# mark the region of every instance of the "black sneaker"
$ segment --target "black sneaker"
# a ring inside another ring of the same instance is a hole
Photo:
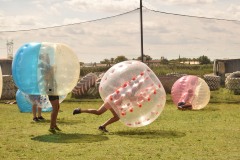
[[[39,122],[39,119],[36,117],[34,117],[33,120],[35,122]]]
[[[192,109],[192,105],[186,105],[181,108],[185,109],[190,110]]]
[[[180,102],[179,101],[178,106],[182,106],[185,105],[185,102]]]
[[[58,125],[57,127],[56,125],[54,129],[58,131],[62,131],[59,127],[58,129]]]
[[[55,128],[49,128],[51,129],[47,130],[53,134],[56,134],[56,132]]]
[[[181,105],[183,106],[178,106],[178,109],[181,110],[192,110],[192,105]]]
[[[78,114],[82,113],[81,112],[81,109],[79,108],[77,108],[73,110],[73,115]]]
[[[39,119],[37,120],[43,121],[46,119],[41,116],[37,118]]]
[[[108,132],[108,130],[106,130],[106,128],[102,126],[98,126],[100,127],[98,129],[103,132]]]

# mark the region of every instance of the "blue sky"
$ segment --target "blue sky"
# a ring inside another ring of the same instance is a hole
[[[168,15],[159,15],[146,12],[144,24],[144,40],[145,44],[144,49],[145,53],[156,59],[163,56],[169,59],[178,57],[179,55],[190,58],[197,58],[204,53],[212,59],[217,58],[238,58],[240,48],[232,44],[237,44],[239,31],[235,28],[240,28],[236,23],[223,21],[217,22],[213,25],[209,25],[214,21],[205,22],[205,20],[201,20],[201,24],[195,19],[185,19],[181,17],[172,17]],[[133,10],[139,7],[139,0],[40,0],[0,0],[0,31],[12,31],[48,27],[83,22],[116,15]],[[0,57],[6,57],[6,40],[14,39],[14,52],[16,52],[17,48],[28,41],[44,41],[65,42],[77,52],[80,61],[89,62],[97,62],[106,58],[110,58],[115,57],[120,54],[127,55],[128,58],[133,58],[139,55],[139,34],[134,35],[139,31],[138,20],[139,16],[134,13],[128,16],[122,17],[116,20],[101,22],[99,24],[86,26],[87,27],[78,26],[82,32],[76,28],[68,28],[63,31],[69,30],[65,36],[70,34],[70,30],[78,33],[79,39],[71,35],[67,42],[60,39],[63,35],[57,35],[51,30],[47,36],[43,37],[43,32],[31,32],[27,33],[17,32],[12,33],[4,32],[0,32]],[[150,9],[171,13],[203,17],[219,18],[222,19],[240,20],[240,0],[143,0],[143,5]],[[210,38],[222,40],[209,46],[206,43],[201,45],[199,39],[207,40],[209,35],[211,44],[214,40]],[[167,17],[172,19],[171,24],[176,24],[178,28],[171,26],[166,27]],[[119,28],[117,30],[117,25],[109,26],[121,22],[121,20],[132,25],[127,26],[122,24],[118,24]],[[201,33],[203,27],[214,30],[215,31]],[[181,36],[175,34],[178,30],[182,32]],[[175,37],[175,42],[171,41],[171,35]],[[108,25],[107,31],[104,31],[104,25]],[[131,37],[124,36],[126,31]],[[160,32],[159,37],[153,36]],[[96,34],[91,38],[89,34]],[[118,48],[121,52],[115,53]],[[101,31],[96,29],[103,27]],[[111,32],[112,26],[115,32]],[[165,23],[161,22],[166,18]],[[181,26],[186,27],[181,30]],[[92,30],[87,32],[87,28]],[[214,34],[218,30],[218,35]],[[131,40],[126,45],[125,42]],[[230,30],[234,33],[229,34]],[[101,35],[101,38],[96,36]],[[77,48],[79,45],[81,49]],[[194,43],[195,45],[189,46]],[[192,26],[192,28],[187,27]],[[228,32],[228,34],[223,33]]]

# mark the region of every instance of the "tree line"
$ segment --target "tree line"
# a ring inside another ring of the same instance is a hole
[[[212,62],[207,56],[203,55],[197,58],[180,58],[180,55],[178,59],[176,59],[168,60],[167,58],[163,57],[161,57],[160,59],[156,59],[154,60],[159,60],[159,63],[163,64],[176,63],[182,63],[194,61],[195,62],[199,62],[200,65],[209,64],[213,63]],[[129,60],[129,59],[122,55],[121,56],[117,56],[116,58],[105,59],[102,61],[99,62],[102,64],[110,65],[113,64],[118,63],[124,61]],[[144,58],[144,62],[150,62],[154,59],[152,57],[148,55],[144,55],[143,60]],[[131,60],[141,60],[142,58],[143,57],[139,57],[135,59],[134,58]]]

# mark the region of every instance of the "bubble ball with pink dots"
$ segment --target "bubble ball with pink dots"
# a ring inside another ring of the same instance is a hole
[[[193,110],[198,110],[204,108],[208,103],[210,99],[210,91],[209,87],[205,81],[199,77],[191,75],[187,75],[180,78],[173,84],[171,91],[171,96],[173,101],[176,106],[181,102],[191,104]]]
[[[160,81],[151,69],[145,64],[141,62],[132,60],[118,63],[111,67],[104,75],[101,80],[99,88],[99,92],[101,97],[105,103],[109,103],[114,110],[118,115],[122,123],[129,127],[141,127],[147,125],[151,123],[158,118],[164,108],[166,101],[166,93]]]

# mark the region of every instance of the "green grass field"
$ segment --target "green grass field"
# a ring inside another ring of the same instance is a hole
[[[211,93],[211,101],[203,110],[195,111],[178,111],[171,101],[170,95],[167,96],[167,103],[162,113],[154,122],[147,126],[138,128],[131,128],[127,127],[120,122],[115,123],[108,127],[110,133],[104,134],[97,130],[98,126],[112,116],[109,111],[100,116],[85,114],[72,116],[72,110],[77,107],[86,108],[98,108],[103,102],[99,100],[87,100],[73,101],[69,98],[61,104],[61,111],[58,117],[58,125],[63,131],[62,133],[53,135],[48,133],[50,115],[49,111],[42,114],[48,120],[40,123],[32,123],[32,113],[20,113],[16,104],[12,105],[8,104],[0,103],[0,159],[10,160],[27,159],[39,159],[62,160],[71,159],[96,160],[107,159],[111,160],[132,159],[140,160],[151,159],[160,159],[167,160],[171,159],[190,160],[240,160],[240,154],[240,96],[232,94],[224,89],[220,89]]]

